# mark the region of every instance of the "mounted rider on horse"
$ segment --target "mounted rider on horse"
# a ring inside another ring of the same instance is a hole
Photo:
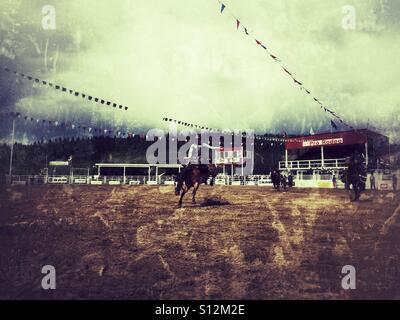
[[[214,180],[218,173],[216,165],[209,163],[199,163],[198,158],[199,160],[198,154],[199,150],[203,147],[213,150],[221,149],[218,147],[213,147],[207,144],[203,143],[202,145],[198,145],[192,144],[189,150],[188,156],[184,158],[185,163],[183,163],[184,167],[181,171],[179,175],[175,177],[176,186],[175,191],[175,195],[181,195],[179,202],[179,206],[181,206],[183,198],[190,188],[193,187],[192,199],[192,203],[195,203],[195,197],[197,190],[202,183],[207,184],[209,178],[211,177],[210,185],[214,185]]]
[[[346,159],[347,169],[342,173],[341,180],[345,183],[346,189],[352,191],[350,194],[350,198],[353,202],[359,200],[361,193],[365,188],[366,174],[366,169],[364,164],[364,160],[361,154],[357,151],[351,156]]]

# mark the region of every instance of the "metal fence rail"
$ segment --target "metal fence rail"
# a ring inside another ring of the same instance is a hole
[[[339,159],[327,159],[321,160],[323,159],[313,160],[304,160],[288,161],[286,164],[286,161],[279,161],[279,170],[296,170],[319,169],[346,169],[346,158],[341,158]]]

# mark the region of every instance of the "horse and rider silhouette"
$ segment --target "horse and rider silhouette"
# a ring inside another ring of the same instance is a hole
[[[192,204],[196,203],[195,199],[197,191],[201,184],[207,184],[209,178],[211,177],[210,186],[214,185],[214,180],[218,173],[217,167],[213,164],[190,164],[182,170],[180,175],[175,178],[176,184],[175,193],[177,196],[180,195],[180,199],[178,204],[178,208],[182,206],[182,202],[185,195],[191,188],[193,188],[192,195]]]
[[[292,187],[293,181],[289,181],[289,177],[292,177],[289,175],[287,180],[286,176],[281,173],[275,168],[271,173],[271,179],[274,189],[280,191],[282,187],[284,191],[287,191],[287,186]]]
[[[350,201],[357,201],[360,199],[361,193],[365,188],[365,183],[367,174],[366,173],[366,169],[364,164],[364,160],[361,154],[357,150],[349,157],[347,157],[346,161],[347,169],[342,173],[341,179],[345,184],[346,189],[350,191]]]
[[[210,163],[206,164],[196,163],[198,158],[197,155],[199,148],[205,147],[211,150],[216,150],[221,148],[217,147],[213,147],[207,144],[203,143],[202,145],[192,145],[189,150],[188,155],[185,159],[187,164],[177,177],[175,177],[176,188],[175,189],[175,195],[180,195],[180,199],[178,204],[178,208],[182,206],[182,202],[185,195],[191,188],[193,188],[192,195],[192,204],[196,204],[196,199],[195,199],[197,191],[201,184],[206,184],[211,177],[210,185],[214,185],[215,178],[218,174],[218,170],[216,165]],[[194,164],[192,163],[194,159],[196,159]]]

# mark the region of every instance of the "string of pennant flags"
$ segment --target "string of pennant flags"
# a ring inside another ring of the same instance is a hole
[[[145,139],[148,137],[144,134],[135,134],[134,132],[125,130],[121,128],[103,128],[95,127],[77,122],[52,120],[33,117],[27,114],[19,112],[0,112],[0,116],[7,117],[14,119],[20,119],[26,122],[43,126],[51,126],[55,128],[59,128],[70,129],[79,131],[96,136],[113,136],[123,138],[129,138],[140,137],[140,139]],[[269,141],[275,143],[281,143],[286,141],[280,137],[275,137],[255,136],[254,139],[261,141]],[[211,127],[207,129],[212,130]],[[179,122],[176,119],[175,122]],[[186,124],[189,126],[191,124]]]
[[[81,130],[86,133],[90,134],[99,135],[115,135],[119,137],[135,137],[135,133],[118,128],[112,128],[114,129],[107,128],[107,129],[89,126],[77,122],[65,121],[56,121],[47,119],[43,119],[35,118],[23,113],[19,112],[2,112],[0,115],[9,117],[15,119],[21,119],[27,122],[43,125],[65,128],[66,129]],[[142,138],[144,138],[143,134],[138,135]]]
[[[70,89],[60,85],[44,80],[39,79],[39,78],[12,70],[7,67],[3,67],[4,71],[8,73],[12,73],[17,76],[26,80],[33,81],[34,83],[43,85],[65,93],[68,93],[76,97],[80,97],[89,101],[99,103],[102,105],[111,106],[115,108],[118,108],[122,110],[128,110],[128,107],[114,102],[108,101],[104,99],[91,95]]]
[[[271,134],[259,135],[254,134],[253,137],[255,141],[259,140],[260,141],[267,141],[275,143],[298,142],[304,142],[308,137],[312,137],[316,133],[311,133],[308,135],[304,135],[300,137],[292,136],[283,131],[282,135],[275,135]],[[172,122],[178,125],[194,129],[201,130],[223,134],[225,131],[217,128],[213,128],[187,122],[175,119],[165,117],[162,121],[168,122]],[[239,132],[242,131],[242,133],[236,133],[228,132],[229,134],[234,135],[241,135],[242,139],[248,137],[244,131],[245,130],[238,130]],[[331,126],[336,129],[338,129],[334,127],[335,123],[331,120]],[[351,129],[356,131],[358,129]]]
[[[195,129],[205,130],[206,131],[220,133],[224,133],[224,130],[219,129],[215,128],[207,127],[200,125],[186,122],[175,119],[169,118],[163,118],[163,121],[168,122],[172,122],[177,124],[183,126]],[[257,140],[267,141],[274,142],[285,142],[287,137],[286,133],[282,136],[273,136],[273,137],[262,135],[254,135],[254,139]],[[244,138],[247,136],[243,131],[240,135]]]
[[[256,44],[266,51],[267,55],[280,65],[283,71],[289,76],[290,76],[295,84],[308,95],[312,97],[313,101],[317,103],[324,112],[329,114],[337,120],[342,125],[354,130],[355,128],[347,123],[334,111],[322,103],[317,97],[313,95],[311,91],[306,88],[304,84],[295,77],[293,73],[288,70],[283,64],[281,59],[276,55],[271,53],[269,49],[263,42],[251,35],[248,28],[241,22],[239,18],[230,11],[224,3],[219,0],[218,1],[220,4],[220,13],[226,13],[230,15],[234,19],[236,23],[236,29],[239,30],[241,26],[245,34],[254,38]],[[338,129],[338,124],[331,120],[331,125],[334,129]]]

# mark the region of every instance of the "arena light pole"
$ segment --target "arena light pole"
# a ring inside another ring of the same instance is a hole
[[[15,136],[15,119],[13,119],[12,132],[11,147],[10,152],[10,156],[9,173],[10,181],[11,183],[12,168],[14,144]]]

